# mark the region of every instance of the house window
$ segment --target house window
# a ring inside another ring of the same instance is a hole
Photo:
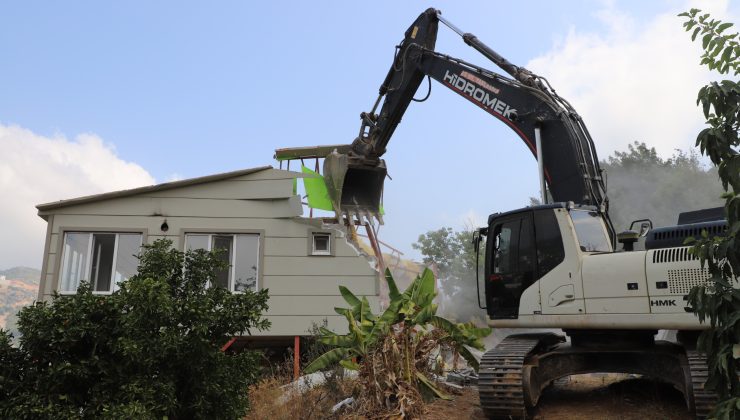
[[[82,280],[90,281],[93,292],[102,293],[110,293],[118,288],[118,284],[136,274],[139,260],[136,256],[139,252],[142,242],[142,234],[116,233],[66,232],[64,236],[59,290],[63,293],[75,292]]]
[[[214,282],[216,286],[223,287],[235,292],[248,290],[257,291],[257,282],[259,270],[260,244],[260,234],[196,234],[186,234],[186,250],[204,249],[208,251],[221,250],[220,256],[230,267],[216,274]]]
[[[312,255],[331,255],[331,235],[328,233],[313,232],[312,235]]]

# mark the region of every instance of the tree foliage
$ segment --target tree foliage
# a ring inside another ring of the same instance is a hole
[[[473,236],[474,228],[467,228],[457,232],[448,226],[419,235],[418,241],[411,246],[420,251],[423,257],[423,262],[430,267],[434,267],[439,278],[440,300],[440,312],[445,316],[461,322],[467,322],[479,316],[485,318],[485,312],[479,308],[478,297],[476,290],[476,271],[481,269],[485,250],[480,250],[481,259],[476,262],[476,254],[471,241]]]
[[[656,227],[675,225],[680,212],[722,206],[721,187],[717,181],[717,171],[713,168],[705,168],[698,153],[692,150],[687,152],[678,150],[668,159],[661,158],[654,147],[649,146],[643,142],[632,142],[626,151],[615,151],[608,159],[601,164],[607,175],[607,185],[610,202],[609,214],[618,232],[627,229],[633,220],[647,218],[651,219]]]
[[[12,347],[7,332],[0,332],[0,417],[37,419],[84,418],[154,418],[159,419],[242,418],[248,407],[247,386],[255,380],[258,372],[258,355],[250,352],[228,356],[219,350],[232,336],[248,333],[250,329],[266,329],[270,324],[261,315],[267,308],[267,291],[232,293],[222,288],[208,287],[224,264],[216,255],[201,250],[182,252],[171,248],[171,241],[160,240],[143,248],[137,275],[122,283],[119,290],[108,296],[94,294],[88,284],[83,283],[74,295],[64,296],[55,294],[51,301],[24,308],[19,315],[20,347]]]
[[[483,350],[482,338],[490,334],[491,328],[478,328],[471,324],[456,324],[436,315],[437,305],[432,302],[436,295],[434,274],[426,268],[408,287],[404,292],[400,292],[389,270],[385,274],[390,300],[388,308],[379,315],[373,314],[367,299],[358,297],[341,285],[340,292],[350,308],[335,308],[335,312],[347,318],[349,333],[344,335],[337,334],[325,328],[321,329],[320,341],[333,347],[306,367],[306,373],[310,373],[340,364],[347,369],[358,370],[364,385],[365,395],[372,405],[397,411],[405,418],[416,418],[421,412],[422,396],[448,398],[427,376],[433,369],[434,359],[448,348],[466,359],[475,369],[479,365],[467,346]]]
[[[740,84],[735,80],[724,80],[703,86],[698,92],[697,105],[701,106],[707,125],[697,136],[696,144],[704,155],[708,156],[716,167],[724,190],[725,212],[728,224],[727,236],[711,238],[704,232],[703,237],[693,246],[693,252],[699,256],[702,266],[707,266],[712,277],[706,285],[693,288],[689,296],[690,304],[702,322],[709,320],[711,328],[702,333],[697,346],[708,354],[709,376],[706,386],[717,392],[720,400],[713,413],[713,417],[730,419],[740,417],[740,385],[738,381],[738,359],[740,355],[740,291],[736,288],[740,266],[740,243],[736,239],[740,226],[740,161],[738,154],[740,121]],[[740,73],[740,48],[738,33],[727,32],[734,25],[711,17],[697,9],[678,15],[686,18],[684,25],[685,29],[692,32],[692,41],[700,37],[704,51],[700,63],[721,74],[736,76]]]

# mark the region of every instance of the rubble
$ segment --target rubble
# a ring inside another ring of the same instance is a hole
[[[331,412],[335,413],[345,407],[347,407],[351,406],[354,402],[355,401],[353,397],[349,397],[341,401],[332,407]]]
[[[445,383],[449,383],[454,384],[460,386],[466,386],[477,385],[478,379],[478,375],[472,368],[468,368],[462,370],[452,371],[447,374]]]

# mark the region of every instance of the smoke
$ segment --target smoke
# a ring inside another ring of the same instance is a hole
[[[480,288],[480,302],[476,285],[476,278],[474,270],[466,270],[465,272],[454,275],[448,274],[438,276],[438,302],[439,306],[438,313],[442,316],[453,321],[462,323],[471,322],[479,326],[485,326],[487,317],[485,310],[479,307],[485,305],[485,292],[482,286]],[[459,258],[459,262],[456,258],[455,264],[462,264],[462,258]],[[482,269],[478,279],[483,279]]]
[[[607,175],[607,189],[610,202],[610,215],[617,231],[622,231],[629,228],[631,221],[646,218],[650,219],[655,227],[675,225],[681,212],[721,206],[725,203],[721,198],[722,188],[715,168],[706,169],[695,151],[684,152],[676,151],[672,157],[665,160],[649,149],[644,144],[634,143],[627,152],[617,152],[606,162],[601,164]]]
[[[437,279],[438,299],[438,313],[446,318],[458,322],[467,322],[472,321],[478,325],[485,325],[486,315],[485,311],[481,309],[484,291],[480,291],[482,301],[479,305],[478,292],[476,285],[476,266],[481,270],[478,278],[482,278],[482,263],[485,252],[482,246],[480,264],[476,260],[476,254],[472,241],[475,223],[471,220],[466,225],[464,229],[456,231],[449,227],[445,227],[420,235],[417,242],[412,244],[413,248],[419,250],[424,257],[423,261],[425,265],[431,268]]]

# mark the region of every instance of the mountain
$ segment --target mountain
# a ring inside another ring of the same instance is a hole
[[[41,272],[39,270],[27,267],[14,267],[6,270],[0,270],[0,328],[7,329],[15,332],[15,317],[17,313],[22,307],[33,303],[37,298]]]

